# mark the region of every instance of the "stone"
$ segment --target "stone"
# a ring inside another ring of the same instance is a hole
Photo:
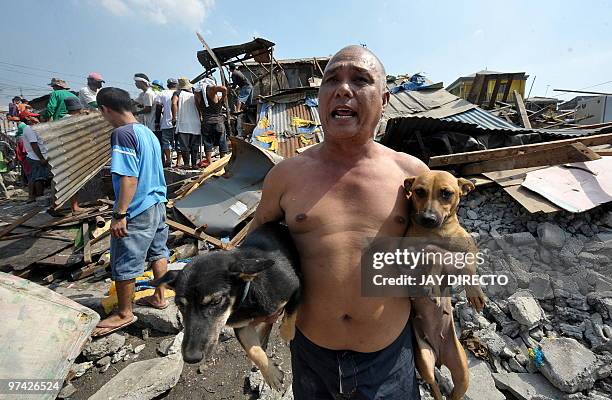
[[[512,358],[508,360],[508,364],[511,371],[513,372],[522,373],[526,373],[527,371],[523,365],[515,358]]]
[[[484,329],[479,331],[474,332],[474,337],[478,339],[480,343],[486,347],[492,355],[497,356],[497,357],[501,356],[506,346],[506,342],[504,340],[495,330],[488,329]]]
[[[501,392],[496,389],[494,380],[493,380],[491,371],[486,363],[470,356],[468,362],[470,378],[470,383],[467,391],[464,397],[465,400],[480,400],[484,399],[491,400],[505,400],[506,398]]]
[[[542,273],[531,273],[528,287],[530,291],[536,299],[541,300],[551,299],[554,298],[554,294],[549,275]]]
[[[137,322],[138,326],[164,333],[177,334],[182,328],[182,322],[180,313],[173,299],[167,299],[170,303],[168,307],[162,310],[159,310],[152,307],[140,306],[135,306],[133,312],[138,318]]]
[[[184,332],[182,330],[174,337],[164,339],[158,346],[157,351],[161,354],[165,356],[173,354],[181,353],[181,347],[183,339]]]
[[[146,346],[145,344],[141,344],[137,346],[136,346],[133,351],[134,354],[139,354]]]
[[[574,338],[578,340],[583,340],[583,333],[585,330],[585,323],[584,321],[581,323],[576,325],[564,323],[558,323],[558,327],[562,334],[565,336]]]
[[[467,218],[468,218],[472,220],[478,220],[478,215],[475,211],[471,210],[467,210],[466,214]]]
[[[530,337],[537,341],[541,341],[544,336],[544,334],[541,328],[540,329],[539,327],[534,329],[529,332]]]
[[[544,363],[540,368],[541,373],[557,388],[567,393],[573,393],[592,388],[596,379],[596,374],[594,373],[598,367],[598,361],[595,354],[574,339],[570,338],[555,338],[557,339],[544,338],[540,343],[541,349],[544,355]]]
[[[94,364],[91,360],[86,362],[80,363],[76,363],[72,365],[70,370],[74,375],[75,379],[85,374],[88,370],[92,368]]]
[[[566,237],[566,233],[558,225],[548,222],[540,224],[537,228],[537,233],[539,238],[542,245],[546,247],[559,249],[559,248],[563,247]]]
[[[109,364],[111,363],[111,357],[109,356],[105,356],[97,361],[96,364],[99,367],[104,367]]]
[[[529,232],[520,232],[504,235],[504,239],[511,244],[518,247],[521,246],[536,246],[537,242],[536,238]]]
[[[512,393],[518,400],[560,400],[565,394],[553,386],[541,374],[517,373],[493,373],[492,376],[498,389]]]
[[[108,400],[112,399],[133,400],[147,400],[152,399],[164,393],[176,385],[182,372],[183,366],[183,361],[180,355],[176,354],[170,356],[140,361],[129,364],[96,392],[89,400]]]
[[[72,384],[73,383],[67,383],[61,390],[57,396],[58,399],[67,399],[74,395],[75,394],[77,390]]]
[[[537,301],[529,291],[518,291],[508,299],[508,306],[513,319],[517,321],[520,324],[529,328],[535,327],[541,322],[544,317],[543,312]]]
[[[113,333],[109,335],[93,341],[86,346],[83,350],[82,353],[85,358],[90,361],[94,361],[116,352],[124,345],[126,340],[124,336],[117,333]]]
[[[124,358],[128,352],[129,351],[125,348],[123,348],[120,350],[112,356],[111,361],[113,364],[118,362],[124,359]]]

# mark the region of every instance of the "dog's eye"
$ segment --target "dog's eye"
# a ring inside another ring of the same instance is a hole
[[[415,194],[419,197],[425,197],[427,193],[425,189],[421,188],[417,188],[416,190],[415,188]]]
[[[222,300],[223,302],[223,297],[216,297],[218,298],[214,298],[210,301],[209,305],[213,306],[221,304]]]
[[[452,197],[453,193],[453,192],[446,189],[442,189],[440,193],[442,198],[446,200],[448,200]]]

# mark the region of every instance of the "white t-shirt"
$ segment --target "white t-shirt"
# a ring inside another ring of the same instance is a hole
[[[147,114],[139,114],[139,121],[153,131],[155,130],[155,101],[156,95],[154,91],[149,87],[145,92],[141,92],[135,101],[140,104],[144,107],[151,107],[151,111]]]
[[[39,158],[33,150],[31,143],[37,143],[44,158],[47,159],[47,149],[41,137],[29,126],[25,126],[23,130],[23,134],[24,138],[23,142],[27,153],[27,157],[38,162]]]
[[[160,123],[160,129],[169,129],[173,128],[172,121],[172,113],[171,109],[172,103],[172,97],[176,90],[166,89],[158,94],[155,100],[156,104],[160,104],[163,108]]]
[[[177,132],[182,133],[186,133],[196,135],[201,135],[201,127],[200,116],[196,107],[195,99],[193,93],[182,90],[179,93],[177,123]]]
[[[78,94],[78,96],[80,100],[83,107],[84,108],[90,108],[88,103],[95,102],[96,102],[97,89],[96,91],[91,90],[88,86],[84,86],[86,87],[81,88]]]

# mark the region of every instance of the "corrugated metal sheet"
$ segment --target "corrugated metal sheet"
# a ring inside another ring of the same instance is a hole
[[[95,111],[85,115],[74,116],[57,121],[49,122],[37,125],[33,128],[41,137],[48,150],[48,159],[53,177],[54,207],[60,207],[83,187],[91,178],[97,174],[110,159],[110,138],[113,127],[105,121],[99,112]]]
[[[480,108],[477,107],[458,114],[442,118],[441,119],[445,121],[451,121],[476,125],[478,128],[488,130],[498,130],[519,131],[524,130],[500,118],[495,116]]]
[[[257,135],[269,130],[274,131],[278,142],[278,148],[277,153],[286,159],[297,155],[296,149],[320,142],[319,136],[315,135],[307,144],[300,138],[311,135],[302,135],[295,126],[291,126],[293,117],[297,117],[303,119],[312,121],[320,127],[321,123],[317,107],[310,107],[305,104],[306,100],[312,100],[316,99],[316,94],[307,94],[296,97],[296,93],[292,93],[290,98],[276,98],[276,101],[269,101],[261,105],[258,122],[267,116],[270,126],[265,129],[258,127],[255,128],[253,135],[252,143],[258,145],[259,143],[255,138]]]
[[[409,91],[402,91],[391,95],[389,102],[384,114],[384,118],[388,119],[410,117],[423,117],[442,118],[458,114],[476,107],[476,106],[450,93],[443,89],[435,90]]]

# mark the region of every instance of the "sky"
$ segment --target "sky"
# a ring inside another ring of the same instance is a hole
[[[276,43],[274,54],[277,59],[319,56],[329,56],[348,44],[364,44],[382,60],[388,74],[423,73],[431,80],[449,85],[458,77],[484,69],[506,72],[527,72],[527,93],[534,79],[531,96],[557,96],[568,101],[574,96],[552,91],[556,88],[612,92],[612,2],[605,0],[582,1],[550,0],[511,1],[385,1],[357,0],[353,1],[315,0],[304,2],[283,1],[201,0],[68,0],[60,1],[31,0],[3,2],[0,18],[0,33],[3,45],[0,54],[0,109],[6,109],[10,98],[23,92],[24,97],[31,99],[49,92],[50,77],[64,78],[75,91],[84,86],[87,74],[94,71],[102,74],[108,86],[121,87],[137,95],[132,79],[134,73],[143,72],[153,79],[183,76],[192,78],[203,72],[195,53],[203,48],[194,33],[199,30],[211,47],[243,43],[255,37],[262,37]]]

